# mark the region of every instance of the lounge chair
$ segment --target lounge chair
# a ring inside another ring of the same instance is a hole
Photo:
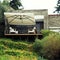
[[[35,34],[36,32],[36,27],[35,27],[31,30],[28,29],[28,33],[30,33]]]
[[[9,27],[10,31],[8,32],[18,34],[18,31],[15,30],[11,27]]]

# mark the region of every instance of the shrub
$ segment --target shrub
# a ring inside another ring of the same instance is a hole
[[[5,51],[4,50],[0,50],[0,55],[4,55],[5,53]]]
[[[1,44],[0,45],[0,50],[4,50],[5,48],[5,46]]]
[[[49,59],[50,60],[55,60],[60,59],[59,56],[60,58],[60,35],[56,34],[50,34],[49,36],[44,38],[41,43],[43,43],[43,48],[41,52],[43,56]]]
[[[11,51],[7,51],[4,53],[9,55],[16,56],[20,56],[20,53],[19,52]]]
[[[49,30],[41,30],[41,32],[43,36],[44,37],[48,36],[49,34],[56,33]]]
[[[27,50],[28,46],[28,44],[21,42],[15,42],[10,39],[0,39],[0,43],[6,46],[8,46],[6,47],[13,49],[11,48],[18,49],[22,49],[23,51],[23,49]]]
[[[44,58],[40,56],[39,55],[37,60],[46,60],[48,59],[44,59]]]
[[[10,58],[10,56],[1,55],[0,58],[0,60],[10,60],[9,56]]]
[[[35,41],[35,43],[33,45],[34,51],[38,53],[38,55],[45,57],[43,58],[48,58],[50,60],[59,60],[60,58],[60,35],[55,33],[56,34],[51,34],[48,36],[47,36],[41,40],[37,41],[39,40]]]
[[[4,55],[5,54],[4,50],[6,49],[4,45],[0,44],[0,55]]]
[[[33,45],[33,49],[35,53],[36,52],[39,56],[41,53],[42,46],[40,45],[42,45],[40,40],[36,39]]]

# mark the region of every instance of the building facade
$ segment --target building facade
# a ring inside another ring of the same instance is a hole
[[[49,29],[49,30],[54,30],[55,31],[60,29],[60,15],[59,14],[54,14],[54,15],[52,14],[52,15],[48,15],[48,10],[47,9],[42,9],[42,10],[18,10],[19,11],[15,10],[15,11],[10,11],[9,14],[7,14],[7,16],[11,13],[13,15],[17,18],[17,17],[19,18],[20,20],[18,20],[16,19],[14,20],[13,21],[11,20],[11,24],[9,26],[7,24],[8,28],[10,28],[13,27],[14,30],[17,30],[18,32],[20,31],[21,32],[22,31],[23,32],[22,30],[24,30],[24,33],[23,34],[25,33],[25,34],[28,34],[28,30],[30,29],[31,26],[32,30],[34,26],[37,28],[37,34],[39,34],[42,29],[48,30]],[[28,19],[24,18],[25,16],[24,14],[27,14],[30,13],[33,14],[32,16],[31,15],[29,16],[29,15],[25,15],[28,16]],[[22,19],[25,19],[24,21],[26,22],[23,22],[23,24],[20,22],[20,20],[22,21]],[[31,21],[33,23],[33,21],[35,20],[34,25],[31,24],[29,21]],[[34,14],[34,19],[31,21],[31,19],[30,18],[33,17]],[[7,29],[6,30],[8,30],[7,33],[9,33],[9,30]],[[30,23],[30,27],[29,27],[29,23]],[[17,15],[14,15],[14,14],[17,14]],[[8,19],[9,22],[9,19],[11,19],[11,18]],[[18,17],[19,15],[20,17]],[[22,18],[20,18],[22,16]],[[8,22],[8,24],[10,23]],[[27,22],[29,22],[29,23],[27,23]],[[14,26],[16,27],[14,28]],[[24,29],[26,27],[26,29]],[[32,32],[32,31],[29,31]],[[28,21],[28,20],[30,20]],[[13,22],[15,22],[13,23]],[[17,24],[17,23],[19,23]],[[24,24],[25,23],[25,25]],[[21,26],[21,25],[23,25]],[[24,27],[24,26],[26,26]],[[20,27],[18,28],[18,27]],[[13,17],[12,17],[13,18]],[[19,22],[18,22],[19,21]],[[27,23],[27,24],[26,24]],[[28,25],[27,24],[28,24]],[[20,30],[21,30],[21,31]],[[26,33],[25,33],[26,32]],[[20,34],[20,33],[19,34]]]
[[[34,15],[35,16],[39,16],[44,18],[39,18],[41,19],[37,18],[36,23],[38,21],[39,22],[43,22],[43,27],[44,29],[48,29],[48,10],[46,9],[42,9],[40,10],[28,10],[16,11],[12,11],[16,13],[16,12],[23,13],[33,13]]]

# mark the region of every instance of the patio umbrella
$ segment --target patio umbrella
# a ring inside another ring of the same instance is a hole
[[[8,24],[13,25],[35,25],[34,13],[33,15],[33,13],[9,13],[5,12],[4,14],[8,21]]]

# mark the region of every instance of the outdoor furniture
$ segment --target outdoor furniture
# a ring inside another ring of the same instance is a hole
[[[14,34],[12,33],[18,34],[18,31],[15,30],[11,27],[8,28],[10,29],[9,33],[11,33]]]
[[[28,29],[28,33],[29,33],[32,34],[30,33],[35,34],[36,32],[36,27],[35,27],[31,30]]]

